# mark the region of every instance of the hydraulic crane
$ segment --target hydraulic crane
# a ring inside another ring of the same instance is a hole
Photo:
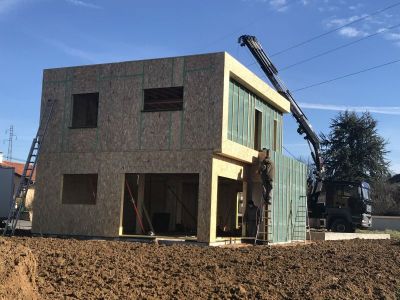
[[[244,35],[239,38],[239,42],[241,46],[247,46],[270,81],[279,94],[286,98],[290,103],[291,112],[298,124],[297,132],[301,135],[305,134],[305,138],[309,144],[311,151],[311,155],[315,164],[315,183],[312,190],[311,195],[312,200],[316,202],[322,189],[322,184],[325,172],[321,155],[320,145],[320,141],[318,136],[313,129],[309,121],[293,97],[289,90],[278,76],[278,71],[269,58],[263,50],[255,36]]]
[[[308,179],[309,191],[307,196],[310,220],[314,219],[323,220],[327,227],[335,231],[352,231],[356,227],[371,227],[371,201],[369,197],[369,185],[365,182],[343,182],[325,181],[325,168],[321,154],[320,143],[320,139],[313,129],[309,121],[282,80],[278,76],[278,71],[262,48],[255,36],[245,35],[241,35],[238,41],[241,46],[247,46],[250,51],[278,93],[290,102],[291,112],[299,126],[297,130],[300,135],[304,135],[310,147],[312,157],[315,165],[314,178]]]

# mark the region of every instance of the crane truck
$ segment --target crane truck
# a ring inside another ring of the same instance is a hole
[[[371,213],[372,201],[370,197],[370,185],[366,182],[332,181],[325,179],[325,168],[321,153],[320,140],[303,111],[299,106],[292,95],[278,75],[278,70],[264,51],[261,45],[255,36],[245,35],[241,35],[238,42],[242,46],[247,46],[250,51],[265,74],[278,93],[289,101],[291,113],[298,124],[297,132],[303,136],[310,146],[311,154],[315,167],[313,174],[307,181],[308,187],[308,192],[307,199],[309,224],[311,228],[324,228],[338,232],[352,232],[357,228],[368,228],[372,226],[371,217]]]

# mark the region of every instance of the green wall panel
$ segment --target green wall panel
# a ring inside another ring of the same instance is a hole
[[[230,81],[229,91],[228,130],[228,139],[248,147],[250,148],[254,148],[255,109],[261,111],[262,115],[261,144],[262,148],[272,149],[273,145],[274,132],[274,120],[276,120],[278,125],[276,134],[277,142],[276,140],[277,147],[276,151],[280,153],[282,152],[282,114],[276,110],[269,104],[237,82],[232,79]]]
[[[273,160],[275,164],[275,175],[274,186],[272,194],[271,217],[269,224],[268,236],[268,240],[274,243],[288,242],[295,240],[305,240],[306,234],[306,182],[307,170],[306,165],[294,159],[282,155],[282,139],[283,135],[282,124],[282,114],[275,109],[256,95],[237,82],[231,79],[229,89],[228,132],[228,139],[253,149],[254,147],[255,115],[255,109],[262,111],[261,148],[273,149],[274,129],[274,121],[277,121],[276,136],[276,151],[271,151]]]
[[[305,240],[306,236],[306,184],[307,168],[305,164],[276,152],[273,152],[272,159],[275,165],[275,177],[272,194],[271,216],[268,239],[273,243],[278,243],[287,242],[295,240]]]

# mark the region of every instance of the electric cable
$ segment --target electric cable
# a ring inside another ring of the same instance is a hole
[[[380,68],[393,64],[400,62],[400,59],[398,59],[382,64],[378,65],[368,68],[355,72],[347,74],[337,77],[331,79],[316,83],[293,90],[293,92],[303,91],[304,90],[314,87],[329,83],[342,79],[360,74],[366,72]]]
[[[237,35],[238,33],[242,31],[246,28],[259,22],[263,20],[265,13],[263,12],[261,17],[255,18],[250,22],[243,26],[231,32],[221,36],[221,37],[216,39],[211,42],[206,44],[204,47],[207,48],[210,46],[226,39],[233,35]],[[282,6],[278,9],[285,9],[291,6],[292,5],[296,2],[296,0],[292,0],[287,2]]]
[[[297,158],[284,146],[282,146],[285,151],[295,159]]]
[[[369,18],[376,15],[400,5],[400,1],[399,1],[381,9],[379,9],[369,14],[363,16],[357,19],[347,23],[328,31],[310,38],[303,41],[287,48],[274,53],[270,55],[271,57],[283,54],[291,50],[299,47],[330,34],[335,32],[341,29],[354,24],[360,22]]]
[[[393,26],[387,27],[374,33],[361,38],[353,41],[334,48],[320,53],[318,54],[305,59],[292,64],[286,66],[280,69],[279,71],[284,71],[291,68],[305,63],[334,52],[339,50],[350,46],[365,40],[369,38],[373,37],[399,27],[400,27],[400,23]]]

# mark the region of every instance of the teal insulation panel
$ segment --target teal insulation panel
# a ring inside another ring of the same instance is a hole
[[[228,124],[228,139],[250,148],[254,148],[256,124],[255,123],[255,110],[262,112],[261,137],[261,148],[271,149],[272,156],[271,158],[275,164],[275,179],[273,184],[272,201],[268,232],[268,240],[273,243],[281,243],[299,240],[305,240],[306,236],[306,189],[307,169],[306,165],[294,159],[287,157],[282,154],[282,114],[257,95],[239,83],[230,78],[229,93]]]
[[[272,159],[275,165],[275,179],[273,184],[271,214],[271,219],[269,223],[268,234],[268,240],[274,243],[280,243],[306,239],[306,218],[307,210],[306,203],[307,201],[306,194],[307,166],[299,161],[285,156],[276,152],[272,152]]]
[[[258,96],[250,91],[239,83],[231,79],[229,89],[228,127],[228,139],[250,148],[254,148],[255,126],[255,110],[262,112],[261,140],[261,148],[265,148],[274,150],[282,154],[282,113],[278,111]],[[276,122],[276,126],[274,126],[274,121]],[[274,145],[276,145],[276,149],[274,149]]]

